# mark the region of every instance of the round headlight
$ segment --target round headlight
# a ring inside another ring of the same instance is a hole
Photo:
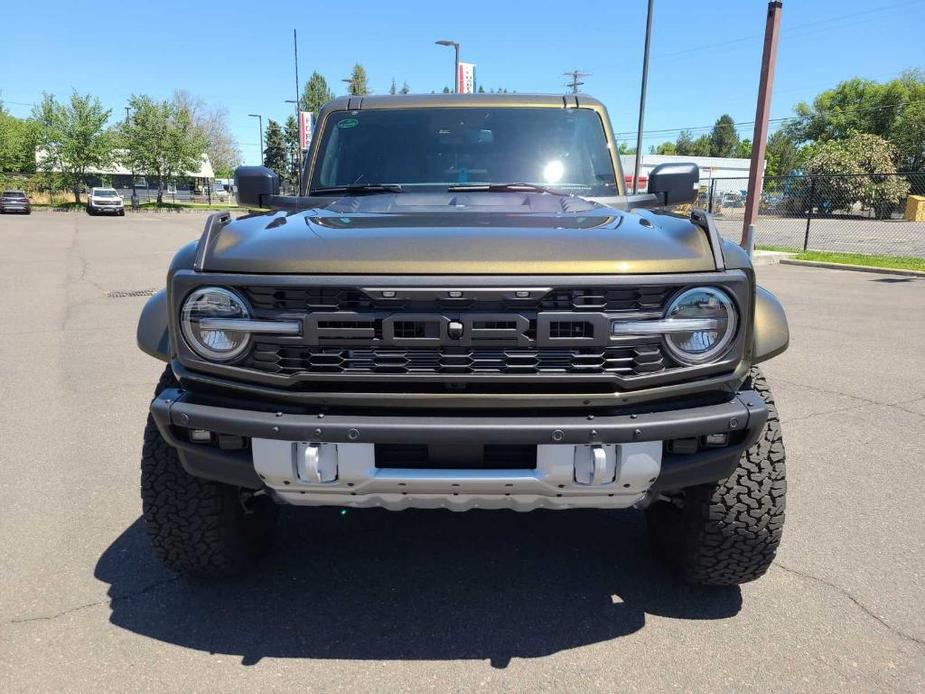
[[[665,333],[665,340],[670,353],[680,362],[690,364],[700,364],[711,360],[720,355],[727,347],[734,337],[737,321],[736,311],[731,299],[724,291],[710,287],[696,287],[682,292],[671,302],[665,315],[667,321],[677,320],[678,330],[672,330]]]
[[[200,356],[213,361],[229,361],[241,355],[248,347],[250,339],[249,333],[225,329],[207,329],[200,324],[203,319],[217,318],[226,319],[245,319],[249,317],[249,310],[244,300],[232,291],[218,287],[207,287],[197,289],[190,293],[183,305],[181,313],[181,326],[183,334],[190,348]]]

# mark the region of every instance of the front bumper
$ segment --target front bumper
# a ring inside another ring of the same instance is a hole
[[[124,211],[124,205],[120,204],[116,205],[103,205],[91,203],[87,206],[94,211],[99,212],[107,212],[118,213]]]
[[[754,442],[767,419],[767,408],[757,391],[742,391],[723,403],[612,415],[528,416],[393,416],[297,414],[216,405],[182,389],[166,389],[151,403],[151,413],[165,440],[178,450],[183,467],[192,475],[252,489],[269,488],[278,500],[303,505],[380,506],[393,509],[442,507],[460,510],[471,508],[621,508],[637,505],[653,492],[677,489],[722,479],[732,473],[743,450]],[[376,467],[374,450],[377,444],[463,445],[471,443],[537,446],[536,469],[413,469]],[[681,440],[702,442],[709,434],[727,434],[727,445],[681,453],[665,443]],[[316,462],[325,455],[336,455],[333,474],[306,474],[301,467],[309,454]],[[592,483],[584,482],[578,460],[583,456],[598,460],[601,466]],[[209,443],[194,443],[189,439],[192,429],[214,432]],[[223,448],[219,443],[230,436],[236,443],[234,451]]]

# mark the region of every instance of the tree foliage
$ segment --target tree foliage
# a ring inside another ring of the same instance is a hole
[[[206,141],[206,152],[217,176],[223,178],[231,178],[236,167],[240,165],[242,157],[236,139],[231,135],[227,120],[228,112],[226,107],[209,108],[201,98],[194,96],[183,90],[177,90],[174,94],[173,101],[177,109],[188,111],[195,127]]]
[[[765,157],[766,162],[765,175],[770,177],[777,176],[787,176],[799,168],[804,158],[804,153],[793,140],[785,129],[779,129],[770,135],[766,144]]]
[[[171,179],[199,169],[208,144],[205,136],[194,123],[189,110],[176,101],[156,101],[145,95],[133,95],[129,101],[131,116],[122,127],[122,137],[124,149],[124,163],[136,172],[155,178],[158,184],[157,204],[162,204],[164,186]]]
[[[735,127],[735,123],[731,116],[727,114],[723,114],[716,120],[709,138],[709,156],[718,157],[731,157],[735,156],[739,140]]]
[[[859,202],[865,207],[874,209],[878,217],[885,216],[909,192],[909,182],[900,176],[880,174],[895,174],[896,149],[891,143],[876,135],[864,133],[853,133],[844,139],[827,141],[821,144],[806,164],[806,173],[813,175],[826,175],[826,187],[824,195],[831,209],[847,209]]]
[[[403,81],[402,86],[399,91],[399,94],[404,95],[408,95],[411,91],[410,86],[409,86],[407,81]]]
[[[14,117],[6,110],[0,101],[0,172],[32,173],[35,169],[35,129],[33,121]]]
[[[832,140],[845,140],[858,132],[876,135],[893,143],[896,148],[896,163],[902,171],[919,171],[925,169],[925,73],[919,69],[903,72],[898,78],[883,83],[857,78],[847,80],[817,95],[811,104],[800,102],[795,108],[797,119],[787,127],[789,135],[797,143],[822,143]]]
[[[306,82],[304,86],[300,100],[300,110],[314,113],[316,116],[323,105],[334,98],[334,94],[324,77],[315,70]],[[355,66],[354,70],[358,67],[362,70],[361,66]],[[365,73],[364,75],[364,85],[365,83]]]
[[[286,180],[290,172],[290,164],[287,155],[287,150],[282,129],[277,121],[269,118],[265,136],[265,148],[263,153],[264,165],[277,173],[281,181]]]
[[[76,203],[80,203],[80,189],[89,173],[111,165],[114,159],[115,136],[106,126],[112,110],[103,108],[98,98],[80,94],[74,91],[67,103],[58,102],[53,95],[45,93],[41,103],[34,107],[32,117],[35,124],[35,141],[41,153],[39,167],[46,172],[59,171],[64,184],[72,189]]]
[[[666,141],[654,147],[654,154],[665,155],[674,155],[678,153],[676,143],[668,141]]]
[[[353,68],[348,83],[349,94],[361,96],[369,94],[367,74],[363,65],[356,63]]]
[[[283,132],[283,138],[286,151],[288,164],[287,173],[285,180],[292,186],[297,186],[299,177],[298,169],[299,131],[298,123],[294,116],[290,115],[286,120]]]

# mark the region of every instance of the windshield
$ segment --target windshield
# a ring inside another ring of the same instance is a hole
[[[94,192],[94,196],[99,197],[117,197],[117,192],[112,189],[96,189]]]
[[[445,191],[449,186],[510,183],[528,183],[582,195],[612,195],[617,193],[612,162],[600,116],[590,109],[488,107],[484,108],[422,108],[369,110],[333,113],[326,120],[311,183],[311,190],[351,185],[396,184],[404,189]]]

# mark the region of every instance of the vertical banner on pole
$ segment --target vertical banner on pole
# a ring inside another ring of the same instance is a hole
[[[299,112],[299,128],[300,148],[302,151],[307,150],[311,141],[313,126],[313,112]]]
[[[459,93],[468,94],[475,93],[475,64],[460,62],[458,79],[459,89]]]

